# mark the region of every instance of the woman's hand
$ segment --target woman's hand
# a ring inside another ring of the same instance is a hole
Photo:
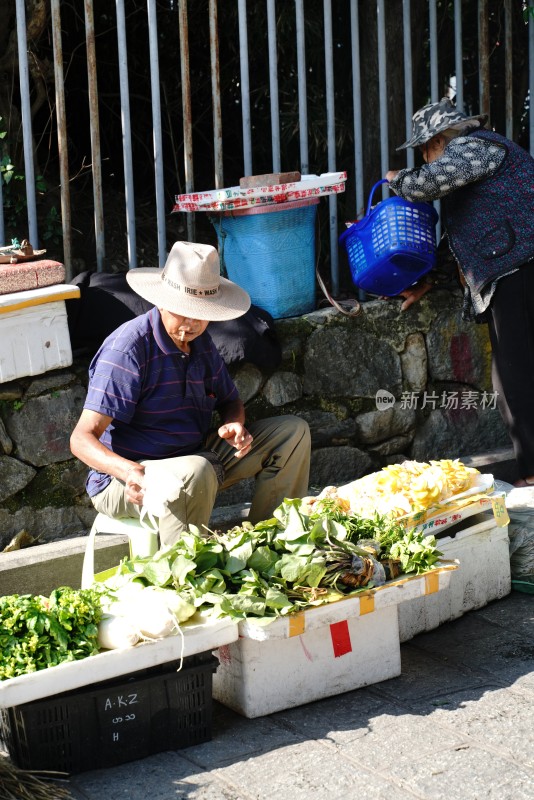
[[[218,435],[236,449],[235,457],[239,458],[243,457],[250,451],[253,437],[240,422],[229,422],[218,428]]]
[[[405,298],[401,306],[400,310],[403,311],[407,310],[410,306],[422,298],[433,286],[433,281],[428,276],[424,276],[415,284],[402,292],[397,296]]]

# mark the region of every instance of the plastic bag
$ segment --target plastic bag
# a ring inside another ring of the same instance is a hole
[[[506,494],[506,506],[510,520],[508,528],[509,540],[510,565],[512,578],[521,580],[534,581],[534,487],[525,487],[517,488],[499,481]]]
[[[145,467],[143,503],[139,519],[144,526],[158,529],[157,519],[164,515],[168,503],[175,501],[179,497],[184,485],[183,481],[159,468],[156,464],[147,463]]]

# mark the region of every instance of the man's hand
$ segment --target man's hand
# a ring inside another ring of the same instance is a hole
[[[243,425],[238,422],[230,422],[221,426],[218,430],[218,435],[236,449],[235,457],[239,458],[243,457],[250,451],[253,438]]]
[[[145,467],[139,463],[127,470],[125,478],[125,489],[126,499],[130,502],[137,505],[142,505],[144,497],[144,481]]]
[[[399,171],[400,170],[396,170],[392,171],[388,171],[385,176],[386,180],[390,182],[398,175]]]

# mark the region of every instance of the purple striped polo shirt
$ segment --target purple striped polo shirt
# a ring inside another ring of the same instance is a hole
[[[124,324],[106,338],[90,364],[88,390],[84,408],[110,416],[113,420],[100,439],[107,448],[133,461],[172,457],[194,453],[202,448],[212,421],[213,410],[238,397],[238,392],[209,334],[205,332],[190,343],[190,355],[182,354],[165,331],[158,308],[153,309]],[[102,491],[112,479],[108,474],[90,470],[86,484],[88,493],[91,497]]]

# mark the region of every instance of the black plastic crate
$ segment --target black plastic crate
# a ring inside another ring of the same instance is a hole
[[[74,691],[6,709],[0,710],[0,735],[14,763],[23,769],[52,770],[73,773],[120,764],[167,750],[176,750],[212,739],[212,679],[218,665],[218,659],[209,653],[209,657],[193,657],[186,659],[180,671],[168,664],[118,679],[88,686]]]

